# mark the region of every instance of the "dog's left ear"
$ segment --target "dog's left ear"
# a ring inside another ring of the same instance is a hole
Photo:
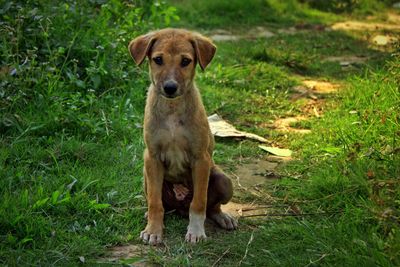
[[[155,41],[154,31],[150,33],[146,34],[138,37],[134,39],[129,43],[128,48],[131,55],[136,64],[139,65],[143,62],[146,56],[149,52],[151,48]]]
[[[197,59],[202,70],[204,70],[214,57],[216,51],[216,47],[212,42],[211,40],[199,34],[195,34],[194,36],[193,45],[195,49]]]

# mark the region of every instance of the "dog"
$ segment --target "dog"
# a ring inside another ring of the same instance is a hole
[[[140,238],[146,243],[153,245],[162,243],[164,211],[175,210],[190,217],[185,238],[187,242],[196,243],[206,237],[204,226],[206,217],[211,219],[224,229],[232,230],[237,228],[237,221],[228,214],[221,211],[221,204],[227,204],[233,195],[232,181],[214,164],[212,157],[214,146],[214,139],[209,126],[205,110],[199,91],[194,83],[195,71],[197,63],[203,71],[213,58],[217,47],[207,38],[198,33],[191,32],[183,29],[174,29],[168,28],[143,35],[136,38],[129,43],[128,49],[135,63],[139,66],[147,57],[149,61],[150,76],[151,84],[148,91],[145,109],[144,124],[144,139],[146,147],[144,154],[144,189],[148,206],[147,217],[147,226],[140,234]]]

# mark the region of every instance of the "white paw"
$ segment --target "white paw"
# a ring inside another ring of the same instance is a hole
[[[186,242],[195,243],[196,243],[203,239],[206,239],[206,237],[205,233],[204,228],[202,229],[188,229],[188,230],[185,237]]]
[[[233,230],[237,228],[238,227],[238,223],[236,219],[230,215],[226,213],[222,212],[218,213],[216,213],[211,215],[210,218],[216,222],[221,228],[229,230]]]
[[[184,239],[188,242],[192,243],[196,243],[203,239],[206,239],[206,236],[204,227],[205,215],[198,214],[191,212],[190,211],[189,217],[190,221],[188,226],[188,230]]]

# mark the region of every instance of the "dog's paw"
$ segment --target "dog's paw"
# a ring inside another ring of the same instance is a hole
[[[189,189],[184,186],[185,185],[179,184],[173,184],[173,190],[175,194],[175,198],[179,201],[183,201],[189,193]]]
[[[199,242],[201,240],[206,239],[205,230],[204,232],[204,227],[201,229],[188,229],[188,230],[185,237],[186,242],[195,243]]]
[[[210,218],[216,222],[221,228],[229,230],[233,230],[237,228],[238,227],[238,223],[236,219],[227,213],[221,212],[217,213],[215,213],[211,215],[210,214]]]
[[[187,234],[186,233],[185,240],[188,242],[192,243],[196,243],[203,239],[206,239],[204,224],[205,216],[200,214],[197,214],[193,212],[191,212],[189,216],[190,220],[189,222]]]
[[[154,229],[155,228],[148,225],[147,225],[145,229],[140,233],[140,237],[144,243],[152,245],[156,245],[162,243],[162,226],[159,230],[158,228]]]

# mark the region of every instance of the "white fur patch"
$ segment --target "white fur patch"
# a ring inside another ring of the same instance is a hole
[[[189,220],[188,230],[185,238],[187,242],[195,243],[201,240],[202,239],[206,238],[204,226],[205,218],[206,218],[205,214],[198,214],[190,210],[189,217],[190,222]]]

